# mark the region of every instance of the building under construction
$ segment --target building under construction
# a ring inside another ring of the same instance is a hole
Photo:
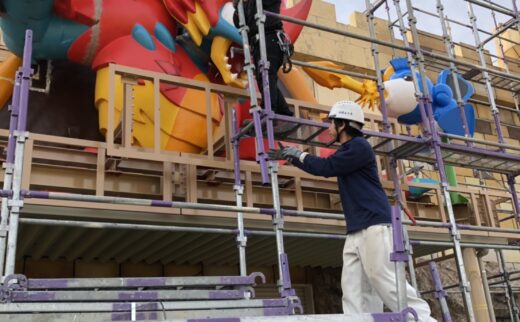
[[[444,0],[435,0],[436,11],[426,10],[420,0],[366,0],[366,11],[351,14],[348,25],[336,22],[334,5],[318,0],[287,1],[288,7],[311,5],[307,18],[259,10],[258,25],[263,27],[264,15],[279,16],[286,26],[304,26],[295,45],[294,70],[279,77],[295,117],[273,114],[269,105],[263,111],[256,104],[259,93],[255,86],[249,46],[232,47],[226,60],[234,67],[239,59],[249,81],[247,90],[221,82],[182,75],[182,66],[162,66],[164,72],[129,65],[105,52],[106,60],[96,65],[97,57],[84,67],[71,60],[43,60],[40,34],[24,24],[23,59],[18,58],[20,67],[10,78],[7,71],[17,60],[3,46],[0,97],[11,97],[0,113],[3,173],[0,243],[2,277],[0,320],[41,321],[145,320],[204,321],[220,318],[229,321],[291,321],[305,318],[338,321],[407,321],[409,311],[402,290],[406,277],[429,303],[438,321],[520,321],[517,291],[520,268],[519,185],[514,181],[520,170],[520,14],[517,1],[457,0],[467,6],[467,19],[457,20],[443,7]],[[393,208],[394,250],[401,312],[357,316],[341,315],[340,277],[345,229],[336,180],[314,177],[288,164],[269,161],[266,151],[281,140],[320,156],[328,156],[338,144],[325,134],[329,125],[322,121],[331,104],[340,99],[357,99],[360,95],[380,108],[366,108],[364,134],[376,153],[381,180]],[[419,122],[407,124],[388,101],[390,69],[398,77],[397,59],[405,63]],[[134,27],[133,37],[150,51],[159,50],[158,40],[178,55],[191,49],[182,32],[170,41],[158,27],[149,39]],[[15,52],[12,22],[19,13],[10,11],[15,2],[5,1],[5,14],[0,17],[6,45]],[[164,93],[181,88],[187,93],[179,105],[202,101],[197,110],[186,108],[169,113]],[[103,14],[90,21],[83,8],[70,2],[51,9],[65,17],[97,24]],[[453,113],[445,119],[437,111],[436,84],[450,88]],[[473,35],[465,44],[453,41],[452,31],[461,27]],[[419,30],[422,17],[436,18],[438,30]],[[332,75],[339,80],[332,90],[317,84]],[[494,21],[489,31],[478,25],[483,18]],[[247,28],[240,28],[243,44],[248,42]],[[166,127],[166,118],[176,118],[179,123]],[[265,62],[265,36],[259,27]],[[212,67],[220,68],[212,54]]]

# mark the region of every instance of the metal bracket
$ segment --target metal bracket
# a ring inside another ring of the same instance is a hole
[[[261,60],[258,65],[259,65],[260,70],[263,70],[268,71],[270,67],[270,62],[268,61],[263,61]]]
[[[260,22],[265,23],[266,21],[266,16],[267,15],[263,14],[256,13],[255,15],[255,19],[256,23]]]
[[[24,201],[22,200],[8,200],[8,204],[7,202],[8,207],[13,208],[22,208],[24,204]]]
[[[238,235],[236,239],[238,245],[244,247],[246,247],[248,238],[246,237],[241,237]]]
[[[254,107],[249,109],[250,114],[252,114],[256,112],[261,113],[262,111],[262,109],[260,107],[259,108],[255,102],[254,105],[252,104],[251,106],[256,106]]]
[[[469,282],[467,283],[461,283],[460,290],[461,288],[461,291],[465,293],[468,292],[468,293],[471,292],[471,287],[469,283]]]
[[[17,142],[24,143],[29,137],[29,132],[25,131],[19,131],[15,130],[17,131],[13,131],[13,135],[16,137],[17,141]]]
[[[296,296],[290,296],[287,298],[289,302],[289,306],[292,310],[292,314],[299,315],[297,314],[302,314],[304,313],[303,306],[302,306],[300,298]]]
[[[4,172],[4,174],[13,174],[14,172],[14,165],[13,163],[9,163],[5,162],[2,164],[2,168],[5,169]]]
[[[13,275],[9,275],[5,276],[2,287],[2,289],[15,290],[27,289],[28,285],[28,280],[26,276],[21,274],[11,274]]]
[[[410,321],[408,316],[412,315],[414,320],[415,321],[419,321],[418,316],[416,312],[413,308],[407,307],[409,308],[406,308],[402,311],[398,313],[382,313],[372,314],[372,316],[374,320],[374,322],[406,322]]]
[[[279,169],[279,165],[277,161],[270,161],[269,163],[269,167],[271,171],[271,173],[276,174],[277,174]]]
[[[282,274],[281,278],[278,282],[279,287],[280,285],[281,292],[281,296],[285,298],[288,297],[295,296],[295,291],[292,287],[290,277],[290,272],[289,267],[288,258],[286,253],[281,253],[279,258],[281,265],[281,274]]]
[[[234,188],[233,188],[236,193],[242,195],[243,195],[244,191],[244,186],[242,185],[234,185]]]
[[[273,220],[272,218],[273,224],[273,225],[278,227],[278,228],[283,230],[284,226],[284,219],[282,218],[275,218],[276,214],[273,214]]]

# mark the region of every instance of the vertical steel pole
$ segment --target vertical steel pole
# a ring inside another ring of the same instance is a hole
[[[417,99],[420,110],[421,117],[422,121],[422,130],[425,137],[429,137],[431,134],[431,123],[426,112],[426,106],[425,101],[423,98],[423,94],[421,91],[419,83],[417,70],[415,66],[414,59],[414,55],[408,51],[406,52],[408,64],[411,70],[411,76],[414,84],[415,90],[415,95]],[[404,21],[404,17],[400,5],[400,0],[393,0],[394,5],[396,9],[397,17],[398,15],[399,28],[405,47],[411,48],[410,43],[407,37],[407,30]]]
[[[502,250],[496,250],[496,253],[499,266],[499,270],[502,275],[503,280],[506,286],[506,298],[508,302],[508,306],[510,313],[511,321],[518,322],[520,321],[519,310],[516,301],[514,292],[512,287],[507,269],[505,260],[504,255]]]
[[[513,207],[514,214],[516,218],[519,225],[520,227],[520,204],[518,196],[518,193],[516,189],[516,181],[514,176],[510,174],[507,177],[510,190],[512,195]]]
[[[394,252],[391,257],[394,262],[396,274],[396,286],[398,310],[401,311],[408,306],[406,287],[407,286],[405,268],[405,261],[409,261],[410,273],[412,281],[415,285],[415,273],[413,265],[413,259],[410,252],[410,247],[406,228],[402,225],[400,205],[403,203],[401,192],[399,177],[397,173],[397,161],[392,159],[389,163],[389,173],[394,184],[394,195],[398,201],[396,205],[398,210],[393,211],[392,218],[393,225],[394,243],[404,243],[404,245],[394,245]],[[379,47],[375,44],[371,42],[371,51],[374,62],[377,80],[377,85],[380,101],[383,120],[383,132],[390,133],[391,127],[388,118],[388,112],[385,99],[385,91],[379,58]],[[375,19],[373,6],[370,0],[365,0],[366,10],[366,15],[370,37],[376,40],[375,25]]]
[[[512,196],[513,204],[513,209],[518,224],[520,227],[520,207],[517,193],[515,183],[515,177],[509,173],[507,176],[508,182]],[[504,64],[506,72],[510,73],[509,67],[509,63],[506,55],[502,41],[500,38],[498,38],[499,46]],[[516,110],[519,117],[520,117],[520,113],[518,97],[518,92],[514,92],[514,88],[511,88],[515,105]],[[492,15],[494,23],[496,29],[498,29],[498,24],[496,19],[496,15],[494,11],[492,11]],[[518,13],[515,0],[513,1],[515,12]]]
[[[265,25],[266,17],[263,8],[262,0],[255,0],[257,8],[256,20],[258,31],[258,39],[260,51],[260,59],[258,67],[262,76],[262,95],[265,112],[267,115],[268,119],[266,123],[268,143],[270,149],[276,148],[274,142],[274,132],[272,118],[272,104],[270,94],[270,86],[277,86],[277,84],[269,84],[269,73],[270,63],[267,58],[267,53],[265,31]]]
[[[469,129],[467,120],[465,112],[465,104],[461,94],[460,86],[458,77],[459,73],[456,65],[452,62],[450,62],[450,67],[451,75],[455,92],[455,97],[461,116],[465,137],[470,137]],[[437,11],[440,19],[443,35],[443,39],[447,54],[450,59],[455,59],[454,49],[454,45],[451,37],[448,32],[448,23],[445,17],[444,12],[444,7],[441,0],[437,0]],[[471,142],[467,141],[466,143],[468,146],[472,146]]]
[[[446,175],[444,167],[444,163],[440,146],[441,140],[438,134],[433,115],[433,111],[431,97],[426,78],[426,73],[424,65],[424,57],[421,51],[421,47],[417,27],[417,21],[415,17],[411,0],[406,0],[406,4],[408,12],[409,25],[411,30],[415,51],[415,59],[418,69],[422,87],[422,97],[425,102],[429,118],[430,127],[432,138],[432,146],[435,153],[441,181],[441,187],[444,197],[449,217],[451,235],[453,242],[458,271],[461,282],[461,289],[463,294],[463,298],[466,305],[468,321],[475,322],[475,317],[470,292],[470,287],[465,270],[460,241],[460,234],[457,227]],[[399,6],[395,9],[400,11]]]
[[[29,91],[32,74],[31,64],[32,58],[32,31],[27,29],[25,37],[25,43],[23,59],[23,64],[19,71],[21,80],[19,106],[19,114],[17,127],[17,131],[15,132],[16,144],[14,158],[14,167],[12,187],[13,192],[13,196],[8,205],[10,209],[9,222],[5,275],[9,275],[14,274],[15,266],[17,242],[20,209],[23,205],[21,193],[21,187],[23,168],[24,153],[25,143],[27,138],[26,127],[28,109]]]
[[[483,283],[484,290],[486,298],[486,302],[488,307],[489,315],[490,322],[496,322],[496,318],[495,316],[493,302],[492,300],[488,282],[487,272],[485,266],[485,264],[482,258],[485,255],[479,254],[484,250],[480,250],[477,254],[477,257]],[[489,251],[485,249],[486,253]]]
[[[233,148],[234,170],[234,188],[237,207],[242,207],[244,188],[241,181],[239,148],[240,144],[239,131],[237,121],[236,110],[233,109],[232,114],[232,128]],[[242,212],[237,212],[237,226],[238,230],[236,239],[239,253],[239,260],[240,276],[247,276],[246,253],[247,237],[245,236],[244,227],[244,220]]]
[[[394,44],[396,39],[395,36],[392,19],[391,20],[390,8],[388,4],[388,0],[386,0],[385,3],[385,9],[387,16],[388,22],[388,26],[390,37],[391,43]],[[397,57],[397,53],[395,48],[392,48],[392,58],[396,58]]]
[[[15,84],[13,92],[12,101],[11,105],[9,106],[10,114],[10,122],[8,143],[6,161],[3,166],[5,172],[4,177],[3,190],[11,190],[12,188],[13,175],[14,171],[14,158],[16,142],[15,132],[17,131],[19,111],[20,91],[22,78],[20,72],[17,72],[15,76]],[[3,197],[1,203],[0,226],[0,276],[3,276],[6,256],[6,248],[8,231],[9,211],[8,204],[12,197]]]
[[[488,72],[482,69],[482,75],[484,79],[489,101],[492,111],[494,121],[496,128],[499,143],[505,143],[504,139],[502,129],[500,125],[500,117],[499,110],[496,105],[495,99],[495,95],[494,90],[492,86],[491,79]],[[487,64],[486,64],[483,46],[481,42],[477,24],[476,25],[477,18],[474,12],[471,2],[467,2],[468,8],[468,15],[470,20],[475,41],[476,48],[479,57],[480,63],[481,68],[487,68]]]
[[[267,155],[265,151],[263,136],[262,132],[261,109],[258,105],[258,97],[255,85],[256,84],[254,72],[255,70],[255,66],[251,58],[251,47],[249,41],[249,29],[246,23],[246,21],[243,0],[240,0],[237,7],[240,27],[240,31],[243,43],[243,44],[245,69],[248,77],[248,88],[250,96],[250,103],[251,107],[250,112],[253,117],[255,131],[257,155],[257,160],[260,164],[262,181],[263,184],[269,184],[269,179],[267,163]]]
[[[452,322],[451,316],[447,302],[446,298],[447,296],[446,292],[443,288],[442,282],[440,276],[436,263],[433,260],[429,262],[429,266],[434,284],[435,290],[435,296],[439,302],[444,322]]]
[[[281,209],[278,179],[278,161],[269,161],[269,167],[274,211],[273,218],[273,226],[276,238],[279,275],[279,289],[280,293],[283,297],[294,296],[295,292],[292,287],[287,253],[285,254],[283,233],[284,227],[284,218]],[[269,78],[268,76],[270,64],[267,57],[265,30],[265,25],[266,17],[263,8],[262,0],[256,0],[257,13],[255,17],[258,29],[258,34],[260,49],[260,58],[259,67],[262,75],[263,87],[263,99],[265,111],[267,115],[267,123],[266,121],[268,145],[270,149],[275,149],[273,122],[273,114],[271,106],[270,91],[270,86],[277,86],[277,84],[269,84]]]

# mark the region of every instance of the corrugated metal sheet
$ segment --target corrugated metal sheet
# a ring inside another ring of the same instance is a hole
[[[95,261],[105,262],[114,261],[119,263],[129,261],[134,263],[143,262],[150,264],[157,263],[167,264],[173,262],[179,264],[236,265],[238,260],[238,253],[234,236],[214,234],[186,233],[175,233],[151,231],[142,231],[114,229],[89,229],[74,227],[62,227],[22,224],[19,239],[18,258],[30,258],[36,260],[44,258],[55,259]],[[309,266],[336,267],[341,266],[341,255],[343,242],[339,240],[285,237],[285,247],[290,259],[291,266]],[[249,238],[246,252],[248,265],[255,266],[273,265],[277,263],[275,238],[270,236],[254,236]]]

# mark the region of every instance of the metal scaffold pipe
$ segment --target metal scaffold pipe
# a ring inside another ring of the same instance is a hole
[[[458,70],[456,66],[453,62],[450,62],[451,78],[452,78],[453,86],[455,89],[455,98],[459,109],[463,127],[464,131],[464,136],[468,139],[470,136],[465,110],[465,103],[462,96],[459,81],[459,74]],[[443,4],[441,0],[437,0],[437,10],[441,24],[445,48],[449,58],[454,59],[455,58],[454,49],[454,45],[451,37],[448,31],[448,27],[444,12],[444,8]],[[467,146],[471,146],[470,141],[466,141]]]
[[[414,14],[411,0],[406,0],[406,7],[408,11],[408,19],[414,46],[416,50],[414,57],[414,62],[409,62],[412,69],[412,77],[416,72],[414,66],[417,66],[419,79],[421,83],[421,88],[415,80],[414,83],[418,94],[417,96],[424,104],[427,109],[428,115],[427,120],[429,121],[430,131],[432,138],[432,147],[436,157],[441,184],[441,188],[446,206],[450,225],[450,230],[459,276],[461,283],[461,290],[463,293],[463,297],[466,308],[467,317],[470,322],[475,321],[475,317],[471,298],[469,285],[465,269],[460,242],[460,234],[456,225],[455,216],[448,187],[448,183],[445,171],[440,144],[440,139],[433,116],[433,111],[431,97],[426,79],[426,71],[424,65],[424,55],[422,54],[417,27],[417,21]],[[400,0],[394,0],[395,6],[399,17],[400,27],[403,39],[407,38],[404,22],[401,12],[400,4]]]
[[[497,133],[499,143],[504,143],[503,132],[500,123],[500,116],[498,108],[496,106],[495,97],[495,93],[491,81],[489,74],[486,70],[486,63],[484,53],[483,45],[481,44],[480,37],[476,23],[477,19],[472,6],[473,1],[467,0],[468,11],[468,15],[472,26],[475,43],[480,62],[480,68],[482,71],[483,80],[484,79],[489,101],[492,111],[494,121]]]
[[[20,222],[24,224],[54,226],[79,227],[89,229],[118,229],[139,230],[160,231],[183,232],[219,234],[236,235],[237,229],[217,228],[210,228],[186,226],[157,225],[147,224],[133,224],[106,222],[84,221],[43,219],[25,218],[21,218]],[[285,231],[284,235],[290,237],[325,239],[338,240],[344,240],[347,235],[339,234],[332,234],[303,232]],[[489,244],[484,243],[461,243],[462,247],[486,249],[520,250],[520,246],[516,246],[495,244]],[[419,245],[434,246],[453,247],[453,242],[442,241],[416,240],[412,239],[409,243],[413,246],[421,246]],[[245,236],[275,236],[275,232],[267,230],[244,230]],[[459,284],[447,286],[444,289],[451,289],[460,285]],[[504,283],[502,281],[489,284],[492,285],[499,283]]]
[[[301,25],[315,29],[328,32],[363,41],[370,43],[373,43],[387,47],[405,51],[410,53],[414,53],[418,50],[422,53],[422,55],[448,62],[452,62],[458,65],[480,70],[499,76],[505,79],[520,81],[520,75],[509,74],[493,69],[466,62],[462,60],[451,59],[448,57],[422,49],[418,49],[408,46],[401,46],[388,42],[355,33],[328,27],[298,19],[281,15],[279,14],[265,11],[265,14],[269,16],[280,18],[281,20]]]
[[[504,255],[502,250],[496,250],[497,259],[500,273],[502,274],[503,280],[505,282],[506,290],[506,299],[508,303],[508,307],[510,314],[511,321],[518,322],[520,321],[520,313],[513,290],[510,279],[510,275],[507,269],[505,260]]]
[[[398,201],[397,206],[399,210],[392,214],[392,228],[394,236],[400,235],[397,241],[404,240],[404,245],[396,245],[396,240],[394,240],[394,252],[392,253],[395,266],[397,303],[398,311],[408,307],[407,286],[404,257],[406,256],[412,283],[415,289],[417,289],[417,285],[412,254],[412,250],[409,244],[406,228],[402,224],[401,213],[403,202],[399,176],[397,172],[397,161],[393,158],[389,163],[389,170],[394,187],[394,195]],[[374,62],[374,68],[376,72],[377,80],[377,86],[380,102],[380,108],[383,118],[383,131],[390,134],[391,128],[388,117],[388,111],[385,99],[385,90],[379,58],[379,50],[377,44],[371,42],[371,51]],[[375,18],[374,14],[375,10],[369,0],[365,0],[368,24],[370,37],[373,39],[377,38],[375,30]]]
[[[493,3],[484,2],[479,0],[464,0],[470,3],[483,7],[484,8],[485,8],[499,12],[505,15],[512,16],[510,17],[516,18],[516,17],[515,13],[508,9]]]
[[[234,169],[234,179],[235,177],[234,187],[236,203],[237,207],[242,207],[244,188],[241,181],[240,164],[240,152],[239,154],[240,143],[237,136],[239,132],[238,128],[236,110],[232,110],[232,121],[233,145],[233,158],[235,166]],[[238,232],[236,238],[239,255],[239,267],[241,276],[247,276],[246,253],[247,238],[245,235],[243,212],[237,212],[237,226]]]
[[[28,109],[29,91],[33,71],[31,67],[32,59],[33,34],[31,30],[25,31],[25,41],[23,55],[23,63],[18,71],[20,84],[19,85],[18,97],[19,111],[16,127],[14,134],[16,141],[14,153],[14,165],[12,173],[12,197],[7,200],[8,214],[8,230],[6,256],[4,274],[7,275],[13,274],[15,270],[15,266],[19,225],[19,215],[20,211],[23,206],[23,198],[21,192],[22,179],[24,163],[25,146],[28,134],[26,133]]]
[[[444,17],[447,22],[453,23],[457,25],[471,29],[472,29],[472,25],[464,23],[460,21],[452,19],[453,18]],[[439,18],[439,15],[417,7],[413,7],[416,12],[420,12],[426,15],[433,17]],[[496,38],[503,40],[505,40],[513,44],[520,45],[520,43],[515,41],[511,39],[507,39],[499,36]],[[478,31],[484,34],[491,36],[494,34],[486,30],[479,28],[478,27]]]
[[[259,163],[261,168],[262,184],[269,184],[269,177],[267,171],[267,158],[264,147],[264,142],[262,138],[261,111],[260,107],[258,105],[258,97],[255,84],[255,66],[252,60],[251,45],[249,42],[249,36],[248,34],[249,30],[246,21],[243,3],[244,2],[240,1],[237,7],[240,27],[240,32],[243,43],[244,59],[244,70],[246,71],[248,79],[248,87],[250,98],[250,103],[251,107],[250,112],[252,116],[255,133],[257,149],[257,160]]]

